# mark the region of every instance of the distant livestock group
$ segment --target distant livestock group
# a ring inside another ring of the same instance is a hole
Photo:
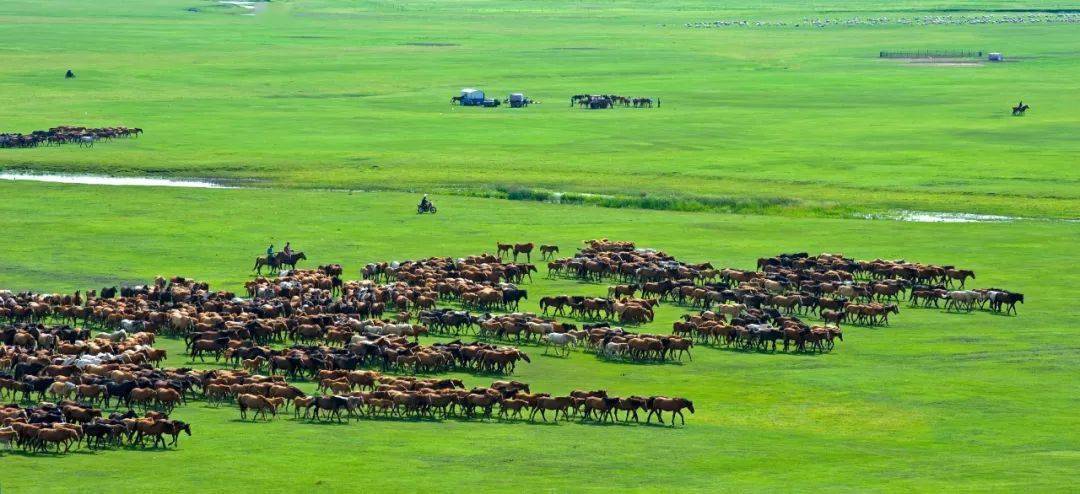
[[[1068,24],[1080,23],[1080,13],[1072,12],[1044,13],[1032,12],[1002,15],[985,14],[981,15],[937,15],[888,17],[816,18],[803,18],[799,20],[760,20],[734,19],[685,23],[685,27],[698,29],[752,27],[757,28],[817,28],[871,26],[927,26],[950,25],[994,25],[1017,24],[1049,24],[1053,23]]]
[[[95,142],[102,140],[107,141],[114,138],[136,137],[143,132],[141,128],[115,127],[93,128],[66,126],[62,126],[43,130],[34,131],[29,134],[8,133],[0,134],[0,148],[25,148],[76,143],[82,147],[92,147]]]

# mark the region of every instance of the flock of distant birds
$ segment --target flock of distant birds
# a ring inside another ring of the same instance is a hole
[[[828,18],[804,18],[799,21],[726,20],[687,22],[684,27],[692,28],[757,27],[791,27],[798,28],[807,27],[816,28],[862,26],[918,26],[941,25],[990,25],[1013,24],[1048,24],[1052,23],[1067,24],[1080,23],[1080,13],[1068,12],[1059,13],[1034,13],[1019,15],[935,15],[891,18],[886,16],[878,17]]]

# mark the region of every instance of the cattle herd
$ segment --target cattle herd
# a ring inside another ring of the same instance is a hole
[[[115,127],[91,128],[76,126],[60,126],[44,130],[33,131],[29,134],[11,133],[0,133],[0,148],[28,148],[42,146],[58,146],[70,143],[75,143],[82,147],[92,147],[95,142],[102,140],[106,141],[116,138],[136,137],[143,132],[141,128],[130,128],[122,126]]]
[[[0,409],[0,448],[17,446],[33,452],[66,451],[81,444],[89,448],[174,446],[192,426],[169,416],[190,399],[235,404],[242,419],[268,419],[291,407],[297,419],[341,421],[352,418],[493,418],[549,419],[619,420],[662,418],[668,411],[673,422],[694,405],[687,399],[658,396],[611,397],[602,391],[576,391],[564,397],[534,392],[524,383],[500,380],[487,387],[467,388],[460,380],[428,376],[452,372],[506,376],[532,360],[517,344],[543,345],[545,353],[565,357],[577,349],[607,361],[679,361],[698,345],[767,352],[828,352],[844,337],[840,325],[887,325],[906,299],[908,307],[938,307],[948,311],[987,310],[1013,314],[1024,295],[997,288],[965,289],[975,275],[971,270],[896,260],[859,261],[839,254],[786,254],[758,259],[756,270],[717,268],[708,263],[687,263],[663,252],[605,239],[589,241],[571,257],[557,259],[558,247],[541,245],[549,276],[609,284],[606,296],[562,295],[538,297],[539,313],[520,311],[536,266],[515,261],[520,254],[529,260],[535,244],[497,244],[497,254],[372,263],[362,267],[360,280],[343,280],[344,269],[337,264],[281,272],[273,278],[258,276],[244,284],[245,297],[182,277],[158,277],[146,285],[111,287],[66,295],[0,291],[0,400],[12,401]],[[189,361],[217,363],[211,370],[163,368],[167,353],[153,345],[161,337],[182,341]],[[690,309],[664,335],[630,331],[627,327],[651,323],[663,303]],[[315,395],[303,392],[294,382],[318,383]],[[421,336],[444,336],[431,344],[420,343]],[[820,325],[803,321],[814,316]]]

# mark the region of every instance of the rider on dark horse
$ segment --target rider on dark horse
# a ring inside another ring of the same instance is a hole
[[[430,209],[432,204],[431,203],[428,198],[428,194],[424,194],[424,195],[418,207],[420,211],[426,211]]]
[[[292,251],[290,242],[286,242],[282,252],[286,258],[291,258],[293,252]]]

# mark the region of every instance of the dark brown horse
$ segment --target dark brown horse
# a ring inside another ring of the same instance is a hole
[[[671,425],[675,426],[675,416],[682,418],[682,424],[685,425],[685,418],[682,412],[684,408],[689,410],[691,414],[695,413],[694,407],[692,402],[684,398],[677,398],[659,397],[655,396],[647,399],[646,403],[646,407],[649,411],[649,415],[646,420],[648,424],[653,414],[655,414],[662,424],[663,423],[662,412],[667,411],[672,413],[672,421]]]
[[[507,244],[497,243],[497,255],[501,258],[504,254],[509,255],[513,249],[513,244]]]
[[[515,263],[517,260],[518,254],[525,254],[527,257],[527,261],[531,263],[531,253],[534,248],[534,244],[530,242],[531,243],[515,244],[513,247],[513,256]]]
[[[542,259],[546,259],[553,258],[555,253],[559,253],[559,247],[556,245],[546,245],[542,244],[540,247],[540,251]]]

